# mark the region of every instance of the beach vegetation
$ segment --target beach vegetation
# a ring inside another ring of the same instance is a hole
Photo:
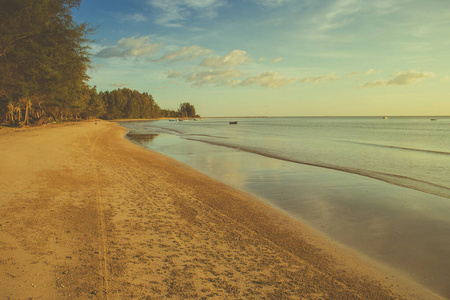
[[[161,116],[161,109],[150,94],[146,93],[141,93],[137,91],[126,88],[122,88],[111,91],[101,92],[99,96],[104,104],[106,110],[102,117],[106,119],[112,119],[133,118],[142,119],[157,118]]]
[[[189,117],[187,118],[197,117],[196,112],[194,106],[189,103],[190,102],[186,102],[181,104],[180,103],[179,113],[181,117]]]
[[[60,108],[60,112],[66,114],[77,115],[82,107],[79,102],[83,100],[72,96],[87,88],[85,83],[88,78],[86,74],[89,64],[89,58],[87,42],[91,30],[88,24],[78,24],[72,20],[71,9],[80,5],[80,0],[61,0],[57,1],[39,0],[5,0],[0,13],[0,88],[2,92],[2,107],[6,106],[6,112],[13,124],[27,125],[30,121],[39,119],[47,114],[48,106],[56,106]],[[10,114],[12,106],[14,113]]]
[[[191,116],[194,109],[192,105],[184,106],[178,111],[162,110],[150,94],[124,88],[112,91],[98,92],[96,88],[88,85],[89,77],[86,73],[90,67],[89,37],[93,30],[89,24],[83,23],[79,24],[73,20],[71,10],[80,6],[81,0],[4,0],[0,14],[0,123],[14,126],[18,126],[68,120],[77,120],[95,118],[115,119],[120,118],[156,118],[168,116],[173,117]]]
[[[180,104],[179,110],[161,109],[160,107],[156,102],[151,94],[144,92],[144,93],[126,88],[122,88],[111,91],[101,92],[98,95],[99,99],[99,103],[103,105],[104,112],[98,115],[104,119],[149,119],[169,117],[182,118],[189,118],[198,117],[194,106],[187,102]]]

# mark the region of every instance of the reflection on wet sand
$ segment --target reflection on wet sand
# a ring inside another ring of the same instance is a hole
[[[144,145],[148,144],[154,140],[158,135],[159,134],[155,134],[141,133],[130,132],[125,136],[134,142],[141,145],[146,146]]]

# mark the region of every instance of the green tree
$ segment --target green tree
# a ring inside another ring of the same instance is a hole
[[[130,118],[144,119],[147,118],[157,118],[162,116],[161,109],[150,94],[146,93],[141,93],[135,90],[131,90],[127,88],[123,88],[121,89],[117,89],[110,92],[101,92],[99,96],[104,104],[106,111],[103,117],[107,119]]]
[[[87,105],[87,108],[84,113],[83,117],[87,119],[96,118],[98,118],[106,112],[103,101],[102,101],[101,97],[98,92],[97,94],[96,86],[92,87],[90,87],[86,85],[86,88],[89,89],[89,101]]]
[[[179,112],[181,117],[196,117],[196,112],[194,106],[187,102],[180,104]]]
[[[81,0],[2,0],[3,4],[0,13],[0,90],[7,96],[0,106],[12,106],[21,111],[19,119],[22,124],[27,124],[30,118],[39,119],[46,111],[58,113],[54,117],[62,117],[66,115],[79,115],[84,108],[83,99],[78,99],[74,95],[82,95],[85,88],[85,82],[88,78],[86,72],[90,61],[86,45],[87,37],[91,30],[86,24],[77,24],[72,20],[71,9],[79,6]]]
[[[90,62],[87,44],[91,28],[86,24],[78,24],[72,20],[71,9],[79,7],[81,0],[0,0],[0,122],[19,125],[26,124],[31,121],[36,124],[52,119],[71,119],[104,117],[108,119],[123,118],[157,118],[162,116],[175,117],[196,117],[195,107],[188,103],[181,103],[179,111],[161,109],[150,94],[124,88],[111,91],[97,93],[96,87],[89,87],[86,83],[88,77],[86,73]]]

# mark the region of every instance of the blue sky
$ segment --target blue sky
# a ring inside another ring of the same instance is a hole
[[[396,115],[450,115],[450,1],[446,0],[332,0],[132,0],[128,1],[106,0],[83,0],[80,8],[73,11],[75,21],[91,23],[96,29],[91,46],[93,68],[89,72],[91,85],[96,85],[99,90],[110,90],[124,87],[150,93],[162,108],[177,109],[180,103],[188,101],[196,107],[197,112],[203,116],[285,116]]]

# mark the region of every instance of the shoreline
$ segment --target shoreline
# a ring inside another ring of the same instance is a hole
[[[240,298],[295,298],[299,297],[377,299],[444,299],[420,286],[401,278],[393,271],[376,266],[352,251],[327,239],[306,226],[252,196],[232,188],[172,159],[133,144],[124,138],[126,129],[113,122],[100,121],[77,123],[72,126],[53,127],[0,135],[0,161],[3,167],[0,173],[0,188],[5,191],[0,207],[1,254],[0,291],[4,291],[2,296],[17,298],[51,296],[58,297],[127,298],[151,296],[157,299],[168,296],[188,298],[215,297]]]
[[[339,243],[380,264],[407,275],[411,279],[441,295],[449,296],[448,285],[448,261],[446,253],[448,241],[445,237],[449,224],[446,220],[446,213],[450,207],[444,198],[345,172],[326,171],[327,169],[279,161],[249,152],[220,147],[192,139],[188,135],[167,133],[158,130],[162,125],[136,127],[129,123],[120,123],[135,133],[126,137],[140,146],[173,158],[217,180],[254,196],[316,230],[330,239]],[[146,132],[152,132],[157,134],[138,135]],[[176,133],[179,127],[166,127],[173,129]]]

